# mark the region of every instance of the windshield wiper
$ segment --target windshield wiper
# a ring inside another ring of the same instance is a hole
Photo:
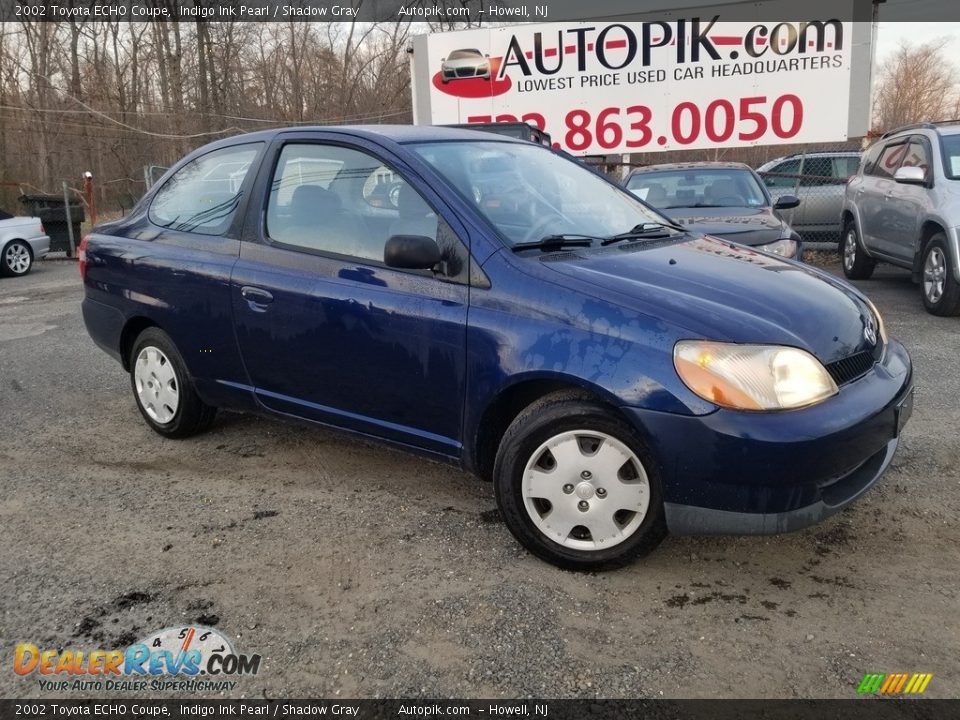
[[[626,240],[661,237],[669,236],[661,231],[668,229],[686,233],[688,231],[681,226],[672,223],[652,222],[645,222],[635,226],[629,231],[611,236],[602,240],[600,245],[605,246],[618,242]]]
[[[568,247],[588,247],[592,245],[594,241],[603,241],[603,238],[588,235],[578,234],[555,234],[545,236],[536,241],[519,243],[513,245],[511,249],[515,252],[531,249],[538,249],[546,251],[550,251],[562,249]]]
[[[703,203],[696,203],[692,204],[679,204],[660,207],[661,210],[666,209],[693,208],[702,208],[743,207],[739,205],[727,205]]]

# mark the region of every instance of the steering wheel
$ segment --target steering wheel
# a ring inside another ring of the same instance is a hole
[[[744,205],[744,201],[742,197],[729,195],[727,196],[721,196],[715,199],[714,202],[719,205]]]
[[[550,213],[542,218],[531,227],[529,231],[525,234],[520,242],[524,243],[537,241],[547,233],[548,228],[558,220],[562,222],[565,219],[557,213]]]

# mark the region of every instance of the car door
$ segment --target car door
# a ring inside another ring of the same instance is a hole
[[[291,136],[274,144],[272,163],[265,163],[258,184],[263,211],[249,213],[239,259],[232,277],[234,318],[238,343],[256,398],[267,408],[452,456],[459,454],[464,382],[469,253],[460,238],[466,236],[454,217],[436,209],[442,204],[436,193],[422,185],[414,186],[408,168],[375,145],[360,141],[347,144],[329,135]],[[422,234],[436,239],[444,255],[445,274],[388,268],[383,262],[383,248],[390,234]],[[402,183],[397,193],[398,208],[386,210],[375,189],[383,180],[384,168],[391,168],[391,182]]]
[[[798,196],[802,199],[799,210],[799,218],[794,228],[803,233],[808,240],[827,240],[817,235],[825,230],[835,231],[840,212],[840,199],[842,195],[842,186],[836,185],[833,175],[832,157],[828,156],[805,156],[803,160]]]
[[[786,160],[774,166],[762,174],[763,181],[774,204],[780,196],[791,195],[801,197],[801,204],[796,208],[779,213],[791,227],[800,232],[799,224],[803,221],[804,205],[803,198],[799,195],[800,187],[801,159],[797,157]]]
[[[926,211],[930,190],[927,185],[896,183],[896,191],[887,199],[888,211],[890,216],[889,255],[903,264],[912,264],[920,234],[921,221]],[[926,174],[926,183],[930,183],[932,178],[930,145],[928,140],[922,136],[913,136],[908,142],[900,167],[914,166],[923,168]]]
[[[891,253],[891,246],[894,242],[896,222],[890,199],[898,190],[897,183],[893,180],[893,176],[900,164],[907,148],[907,138],[899,138],[885,143],[874,161],[865,167],[864,179],[856,198],[860,213],[861,231],[864,242],[870,250],[888,257]]]

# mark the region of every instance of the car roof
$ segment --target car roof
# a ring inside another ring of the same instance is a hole
[[[529,141],[514,138],[485,131],[440,126],[387,124],[379,125],[286,126],[237,135],[212,144],[216,146],[223,146],[253,142],[268,142],[284,134],[319,132],[342,135],[375,141],[389,140],[400,144],[418,142],[457,141],[488,141],[530,144]]]
[[[815,157],[854,157],[859,158],[862,154],[862,150],[846,150],[842,151],[819,151],[803,153],[793,153],[783,156],[771,159],[758,166],[761,168],[766,168],[784,161],[797,159]]]
[[[640,167],[634,169],[631,174],[640,174],[652,172],[658,172],[678,170],[732,169],[745,170],[752,170],[749,166],[743,163],[731,162],[703,162],[664,163]]]

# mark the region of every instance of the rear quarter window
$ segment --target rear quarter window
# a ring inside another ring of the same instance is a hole
[[[252,143],[233,146],[213,151],[193,160],[182,167],[171,176],[153,198],[149,211],[149,219],[157,225],[174,230],[209,235],[221,235],[226,231],[232,220],[241,197],[242,186],[263,143]]]

